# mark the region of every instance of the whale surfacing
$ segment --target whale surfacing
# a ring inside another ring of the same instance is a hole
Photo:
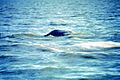
[[[55,37],[64,36],[69,35],[69,32],[62,30],[54,30],[48,33],[49,34],[44,35],[45,37],[51,35]]]

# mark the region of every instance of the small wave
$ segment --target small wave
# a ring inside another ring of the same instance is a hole
[[[14,17],[12,16],[6,16],[3,18],[11,19]]]
[[[65,26],[69,24],[64,23],[58,23],[50,22],[51,23],[48,25],[54,26]]]
[[[1,54],[0,59],[10,58],[14,56],[9,56],[2,55]]]
[[[8,23],[4,23],[4,24],[1,25],[3,26],[10,26],[12,25]]]
[[[57,48],[57,45],[52,45],[54,46],[42,44],[32,44],[32,45],[45,48],[46,49],[40,49],[43,51],[52,51],[59,52],[63,52],[63,50],[59,48],[59,45]]]
[[[0,75],[13,75],[20,74],[20,72],[16,71],[2,71],[1,70]]]
[[[12,44],[14,45],[0,45],[0,48],[12,47],[15,47],[19,45],[15,44]]]
[[[11,45],[0,45],[0,51],[11,51],[11,48],[16,47],[19,45],[13,44]]]
[[[4,33],[0,33],[0,39],[7,38],[15,38],[15,35],[5,35]]]
[[[17,57],[16,56],[12,56],[2,55],[0,57],[0,64],[9,64],[11,61],[12,63],[17,61]]]
[[[0,39],[5,38],[16,38],[21,37],[19,38],[24,37],[26,36],[27,37],[40,37],[40,35],[32,33],[22,33],[12,34],[6,35],[2,33],[0,33]]]
[[[67,52],[69,53],[63,53],[59,54],[59,57],[67,59],[70,58],[77,58],[90,59],[96,59],[98,58],[94,55],[89,54],[85,54],[82,52],[77,53],[73,53]]]
[[[87,59],[98,59],[94,56],[90,55],[83,55],[80,57]]]

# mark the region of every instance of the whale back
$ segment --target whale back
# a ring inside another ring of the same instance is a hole
[[[66,31],[62,30],[54,30],[48,33],[49,34],[44,35],[45,37],[51,35],[56,37],[69,35],[70,34]]]

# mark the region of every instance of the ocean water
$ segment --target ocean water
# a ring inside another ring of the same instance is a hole
[[[120,0],[0,0],[0,80],[120,80]],[[56,37],[50,36],[46,37],[42,36],[55,29],[59,29],[62,30],[71,31],[71,35],[67,36],[60,37]]]

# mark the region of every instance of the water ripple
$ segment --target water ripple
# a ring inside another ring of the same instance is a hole
[[[120,65],[119,61],[120,57],[120,37],[119,39],[120,28],[119,23],[120,25],[120,9],[119,0],[93,0],[95,1],[89,0],[56,0],[27,0],[1,0],[0,5],[0,80],[110,80],[108,79],[115,80],[120,80]],[[46,37],[42,36],[55,29],[58,29],[72,32],[69,36],[57,37],[52,36]]]

